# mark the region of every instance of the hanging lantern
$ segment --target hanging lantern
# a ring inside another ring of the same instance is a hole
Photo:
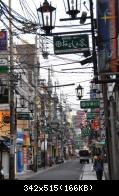
[[[34,104],[35,103],[31,102],[29,104],[29,109],[32,114],[34,111]]]
[[[80,13],[81,7],[81,0],[64,0],[64,6],[66,11],[66,15],[67,14],[71,16],[71,18],[76,18],[77,14]]]
[[[25,100],[23,96],[21,97],[20,97],[19,101],[20,99],[20,104],[23,109],[25,106]]]
[[[41,28],[42,29],[46,32],[46,35],[49,35],[50,34],[52,29],[55,28],[56,12],[56,8],[52,6],[51,7],[51,3],[49,4],[50,3],[46,0],[45,0],[42,6],[41,6],[36,10],[39,12],[39,16]]]
[[[81,85],[79,83],[79,85],[76,89],[77,96],[79,100],[83,97],[83,89]]]

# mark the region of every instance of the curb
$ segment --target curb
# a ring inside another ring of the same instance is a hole
[[[31,171],[32,172],[28,174],[27,172],[25,176],[25,174],[22,175],[22,173],[20,177],[20,174],[18,177],[17,174],[15,178],[17,178],[17,180],[26,180],[30,178],[31,177],[36,176],[34,175],[39,174],[52,169],[58,167],[62,165],[63,164],[54,164],[53,166],[49,167],[46,166],[44,169],[44,167],[37,170],[39,171],[35,172]],[[72,160],[67,160],[69,161],[65,161],[64,164],[71,161]]]
[[[29,174],[26,173],[26,175],[17,176],[15,177],[19,180],[26,180],[36,175],[37,174],[39,174],[49,170],[56,167],[57,166],[53,166],[51,167],[50,167],[46,168],[48,167],[40,169],[36,172],[31,171],[31,173]]]
[[[55,165],[51,167],[44,167],[46,168],[43,167],[37,170],[39,171],[35,172],[31,170],[28,171],[21,174],[20,173],[15,175],[15,179],[13,180],[24,180],[29,178],[35,175],[49,170],[56,167],[58,165]],[[5,180],[9,180],[9,176],[7,174],[5,177]]]

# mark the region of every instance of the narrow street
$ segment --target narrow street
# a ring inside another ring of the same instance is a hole
[[[19,180],[18,181],[28,180],[31,185],[33,180],[39,180],[40,184],[45,182],[43,180],[58,180],[68,180],[68,184],[72,180],[79,183],[84,180],[119,180],[119,0],[89,0],[85,1],[77,0],[63,0],[59,1],[55,0],[0,0],[0,104],[0,180]]]
[[[76,160],[74,160],[66,162],[62,164],[60,164],[55,167],[50,168],[49,170],[45,170],[42,172],[38,174],[37,174],[32,177],[27,178],[27,180],[79,180],[80,176],[82,172],[83,164],[80,164],[78,159]]]

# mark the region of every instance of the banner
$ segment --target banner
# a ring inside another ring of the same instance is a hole
[[[8,111],[0,111],[0,135],[4,136],[5,134],[7,137],[10,133],[10,112]]]
[[[8,41],[7,36],[7,32],[5,31],[0,31],[0,51],[1,51],[7,50],[7,43]]]
[[[117,49],[116,30],[116,5],[115,0],[97,0],[97,12],[98,30],[98,63],[99,73],[106,72],[117,72]]]
[[[7,80],[6,82],[5,78],[1,78],[0,79],[0,104],[8,104],[9,102],[9,96],[8,87]],[[6,76],[6,80],[8,78]]]

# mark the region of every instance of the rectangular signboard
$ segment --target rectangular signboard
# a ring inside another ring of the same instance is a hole
[[[1,51],[0,49],[0,78],[4,73],[5,79],[8,73],[9,67],[8,64],[9,66],[8,59],[8,55],[7,51]]]
[[[80,101],[80,107],[85,109],[86,108],[99,108],[100,106],[100,101],[98,100],[87,100],[85,101]]]
[[[117,72],[117,44],[116,27],[117,29],[116,20],[116,7],[117,3],[116,0],[97,0],[97,14],[98,32],[98,63],[99,71],[100,73],[107,72]]]
[[[79,53],[87,51],[89,51],[89,38],[87,34],[79,34],[81,35],[76,35],[60,36],[55,36],[53,37],[54,49],[54,53],[57,54],[62,54],[75,53]]]
[[[86,127],[83,127],[81,130],[81,135],[86,136],[87,136],[91,135],[91,131],[90,128]]]
[[[0,74],[7,74],[8,72],[8,66],[0,66]]]
[[[17,113],[17,119],[20,120],[31,120],[33,118],[31,118],[29,113]]]
[[[7,36],[7,32],[5,31],[0,31],[0,51],[7,50],[7,43],[8,41]]]
[[[0,104],[7,104],[9,101],[9,95],[8,88],[7,77],[5,78],[6,77],[1,78],[0,76]]]
[[[0,58],[0,66],[8,66],[8,60],[4,58]],[[4,55],[4,54],[3,53],[3,55]]]
[[[98,116],[99,116],[99,112],[87,112],[87,119],[91,120]]]
[[[87,112],[87,119],[94,119],[95,115],[95,113]]]

